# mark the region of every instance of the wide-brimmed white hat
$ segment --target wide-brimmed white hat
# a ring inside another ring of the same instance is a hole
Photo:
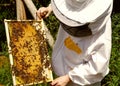
[[[86,23],[93,22],[108,9],[112,3],[113,0],[52,0],[53,11],[58,19],[62,22],[70,26],[78,26],[82,25]]]

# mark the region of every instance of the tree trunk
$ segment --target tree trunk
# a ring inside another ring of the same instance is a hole
[[[26,14],[23,2],[21,1],[23,0],[16,0],[16,4],[17,12],[17,20],[26,20]]]

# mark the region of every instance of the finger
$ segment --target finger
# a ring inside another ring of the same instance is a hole
[[[37,11],[36,14],[37,16],[36,17],[40,19],[41,19],[41,16],[39,11]]]
[[[40,13],[42,18],[46,17],[46,16],[48,12],[46,11]]]
[[[51,14],[48,12],[45,17],[46,18]]]
[[[57,85],[57,81],[53,81],[51,84],[51,86],[56,86]]]
[[[36,13],[39,19],[41,19],[44,13],[44,7],[41,7],[41,9],[40,7]]]

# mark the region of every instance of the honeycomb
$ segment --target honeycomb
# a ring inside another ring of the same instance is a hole
[[[48,56],[47,44],[46,40],[48,40],[43,36],[45,35],[44,31],[41,31],[42,25],[41,26],[41,21],[9,21],[8,23],[9,35],[10,41],[9,46],[11,47],[11,51],[10,49],[13,59],[13,64],[12,66],[13,76],[15,76],[15,81],[16,85],[25,84],[35,83],[42,82],[46,82],[52,80],[50,76],[49,78],[49,74],[50,73],[52,72],[48,72],[49,71],[51,71],[51,67],[49,55]],[[39,25],[39,30],[38,28]],[[45,71],[47,70],[47,72]],[[47,74],[45,73],[49,73]]]

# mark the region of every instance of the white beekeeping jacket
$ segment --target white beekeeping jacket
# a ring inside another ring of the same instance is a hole
[[[64,30],[61,25],[59,28],[57,39],[53,50],[52,59],[52,65],[55,72],[58,76],[62,76],[63,75],[68,74],[70,78],[74,84],[67,86],[82,86],[89,85],[94,83],[99,82],[109,73],[109,64],[111,49],[111,17],[110,19],[112,9],[112,0],[110,0],[111,2],[108,6],[109,7],[102,9],[105,11],[101,14],[97,15],[98,16],[94,19],[94,23],[93,20],[91,23],[89,20],[90,25],[89,26],[92,32],[92,35],[83,37],[76,37],[72,36],[65,31]],[[58,19],[62,18],[61,20],[67,19],[65,17],[61,16],[54,4],[52,1],[53,12],[56,14],[57,13],[57,17],[59,13],[59,17]],[[68,20],[65,20],[65,22],[74,24],[74,21],[68,22]],[[82,24],[86,24],[88,22],[86,22]]]

